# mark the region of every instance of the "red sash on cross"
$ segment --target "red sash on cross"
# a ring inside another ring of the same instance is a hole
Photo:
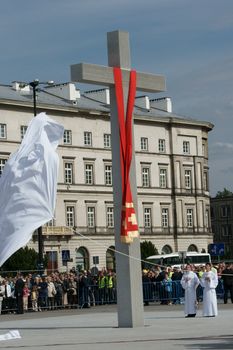
[[[121,166],[122,188],[122,199],[121,222],[121,242],[127,243],[131,243],[135,237],[139,236],[137,221],[132,196],[129,176],[132,157],[132,118],[136,89],[136,71],[132,70],[130,74],[129,92],[128,96],[126,117],[125,119],[124,106],[124,101],[121,69],[117,67],[113,67],[115,86],[115,91],[117,104],[120,141],[120,156]]]

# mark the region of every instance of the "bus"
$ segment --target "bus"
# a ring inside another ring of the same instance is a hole
[[[182,265],[189,263],[192,264],[199,266],[200,265],[204,265],[207,263],[211,263],[211,257],[209,253],[187,252],[176,252],[174,253],[158,255],[148,256],[145,260],[152,264],[164,266],[179,267]]]

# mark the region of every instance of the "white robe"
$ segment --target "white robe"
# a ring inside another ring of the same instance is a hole
[[[216,288],[218,284],[218,279],[217,274],[211,271],[209,272],[205,272],[202,277],[200,281],[202,287],[204,288],[203,293],[203,316],[217,316],[218,312],[217,305],[217,300],[215,287]]]
[[[194,272],[190,271],[187,272],[186,271],[182,277],[181,282],[182,287],[185,291],[185,309],[184,311],[186,315],[191,314],[196,314],[197,309],[196,300],[196,289],[199,284],[199,280],[197,276]]]

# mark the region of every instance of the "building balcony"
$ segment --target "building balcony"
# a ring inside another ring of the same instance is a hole
[[[72,227],[60,226],[43,226],[42,229],[42,235],[45,236],[73,236],[74,234],[73,229]]]

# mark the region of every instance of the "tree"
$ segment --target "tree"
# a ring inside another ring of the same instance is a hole
[[[233,193],[227,189],[225,187],[223,191],[218,191],[216,195],[216,198],[223,198],[233,196]]]
[[[140,244],[141,252],[141,259],[144,260],[148,257],[152,255],[157,255],[158,253],[158,251],[154,244],[150,241],[144,241]]]
[[[36,271],[37,269],[38,257],[38,253],[33,249],[29,248],[26,246],[25,248],[21,248],[12,255],[1,267],[1,271]]]

